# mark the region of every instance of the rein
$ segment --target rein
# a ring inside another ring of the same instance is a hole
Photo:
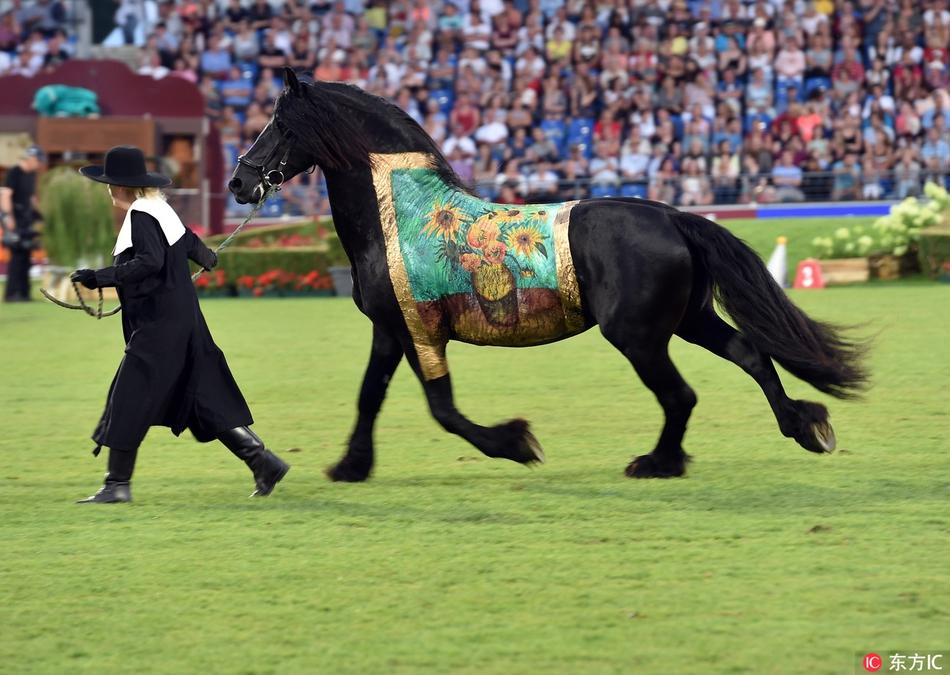
[[[71,281],[77,296],[78,304],[69,303],[58,299],[44,288],[40,288],[41,295],[56,305],[66,309],[83,311],[88,315],[94,317],[98,320],[118,313],[121,309],[121,304],[107,312],[103,312],[103,292],[101,288],[97,289],[98,295],[97,309],[95,310],[88,306],[82,297],[78,281]],[[279,183],[275,186],[268,182],[262,197],[254,206],[242,223],[218,245],[214,252],[216,254],[226,248],[236,236],[257,214],[267,199],[275,192],[279,190]],[[202,268],[191,277],[192,281],[196,280],[206,269]],[[281,176],[280,183],[284,180],[282,172],[277,171]],[[283,161],[286,162],[286,154]]]

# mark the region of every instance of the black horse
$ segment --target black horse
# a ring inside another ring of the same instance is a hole
[[[461,414],[454,404],[444,347],[452,339],[482,344],[525,346],[561,339],[598,325],[606,339],[624,354],[665,411],[665,422],[654,450],[629,462],[625,475],[638,478],[683,476],[689,457],[680,446],[697,397],[671,361],[667,345],[674,334],[738,365],[758,383],[772,407],[781,433],[813,453],[832,452],[836,440],[824,405],[787,397],[772,361],[819,390],[841,399],[856,396],[866,383],[862,344],[845,338],[834,326],[813,320],[793,304],[749,247],[713,221],[657,203],[636,199],[592,199],[564,205],[521,207],[523,212],[477,200],[465,189],[430,137],[399,108],[345,83],[300,82],[289,68],[272,120],[238,164],[228,187],[241,204],[259,200],[271,188],[317,164],[325,173],[335,226],[352,266],[355,304],[373,323],[372,349],[359,396],[357,421],[343,458],[326,472],[333,481],[365,481],[374,463],[373,427],[392,376],[403,355],[420,378],[433,416],[448,431],[462,436],[487,456],[528,464],[544,458],[526,420],[517,419],[491,427],[477,425]],[[440,267],[451,284],[469,284],[463,294],[422,287]],[[548,288],[534,288],[547,260],[558,282]],[[730,315],[738,331],[717,315],[714,300]],[[410,241],[407,222],[424,229]],[[534,268],[523,260],[541,261]]]

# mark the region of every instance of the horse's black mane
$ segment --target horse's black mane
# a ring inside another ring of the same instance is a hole
[[[436,143],[405,111],[384,98],[370,94],[355,86],[337,82],[301,82],[300,94],[295,94],[285,90],[278,98],[275,107],[275,118],[284,129],[293,132],[295,140],[306,148],[324,169],[341,170],[370,166],[370,153],[380,151],[380,142],[373,137],[371,130],[373,117],[380,118],[405,128],[406,135],[411,139],[411,146],[401,151],[426,153],[433,157],[438,172],[446,183],[467,193],[469,189],[451,167]]]

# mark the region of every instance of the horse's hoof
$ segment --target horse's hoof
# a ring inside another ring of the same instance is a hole
[[[660,462],[657,457],[651,454],[647,454],[635,458],[625,469],[625,475],[630,478],[670,478],[683,476],[686,471],[686,463],[689,457],[685,455],[678,461],[674,459]]]
[[[532,455],[536,459],[527,461],[528,464],[540,463],[544,463],[546,458],[541,445],[531,431],[526,430],[523,440],[528,450]]]
[[[343,460],[335,465],[329,467],[325,470],[325,474],[332,482],[364,482],[369,478],[370,470],[367,468],[355,466]]]
[[[828,420],[813,424],[811,429],[815,439],[822,452],[827,453],[832,453],[836,447],[836,437],[833,428]]]
[[[487,447],[478,446],[488,457],[502,458],[526,465],[538,464],[545,462],[545,456],[540,444],[536,438],[531,432],[527,421],[522,419],[514,419],[492,428],[491,446]]]

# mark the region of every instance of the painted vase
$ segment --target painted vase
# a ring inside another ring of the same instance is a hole
[[[514,326],[518,321],[518,308],[516,280],[510,269],[503,263],[484,264],[472,274],[472,282],[477,300],[482,311],[487,320],[493,325],[500,326]]]

